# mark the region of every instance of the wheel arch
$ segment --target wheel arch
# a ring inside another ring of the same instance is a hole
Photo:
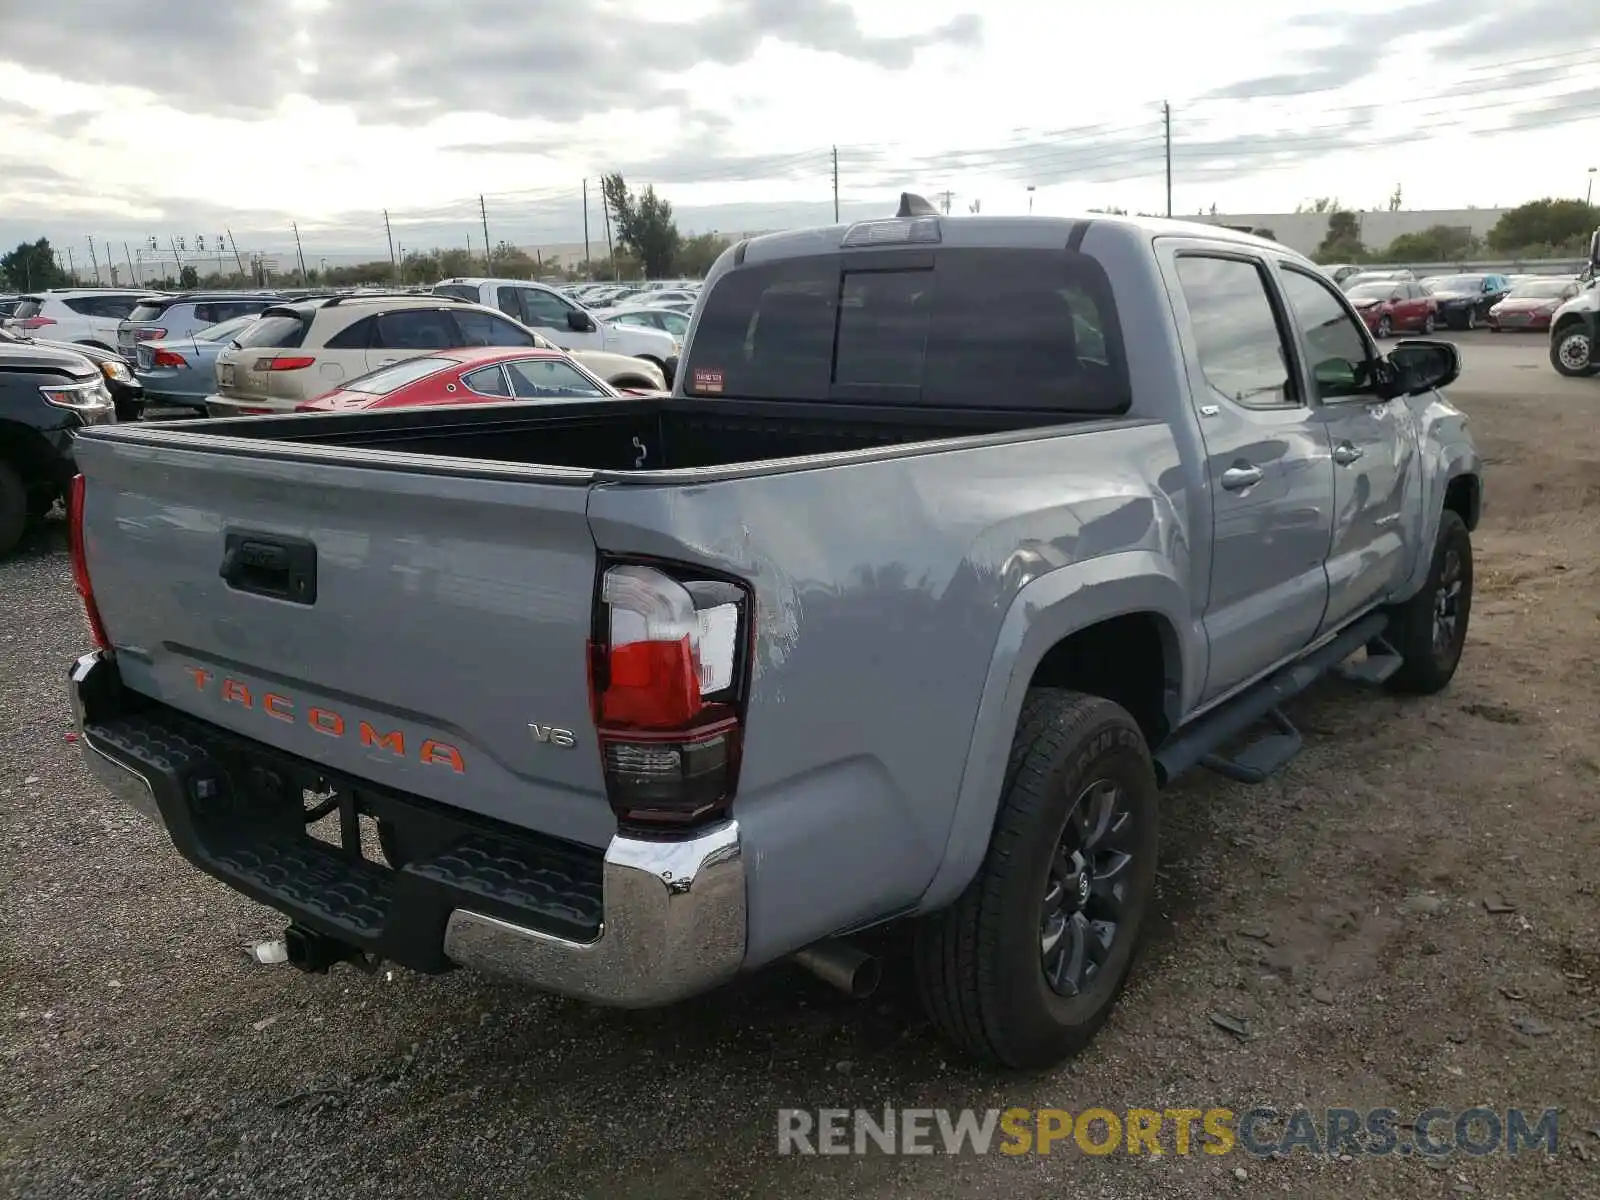
[[[1152,745],[1179,723],[1188,685],[1204,676],[1204,647],[1189,631],[1189,597],[1171,562],[1150,551],[1129,551],[1065,567],[1030,582],[1018,592],[1005,616],[981,696],[940,865],[916,906],[920,912],[939,909],[955,899],[976,874],[987,850],[1005,781],[1005,772],[1025,696],[1032,687],[1066,687],[1111,699],[1126,706]]]

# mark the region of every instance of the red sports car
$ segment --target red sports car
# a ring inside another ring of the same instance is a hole
[[[388,364],[344,384],[339,388],[295,407],[298,412],[328,412],[425,405],[479,404],[519,400],[535,401],[561,398],[650,396],[662,393],[637,389],[615,389],[558,351],[524,347],[485,346],[445,350]]]
[[[1383,280],[1357,284],[1347,289],[1348,298],[1370,330],[1379,338],[1386,338],[1401,330],[1414,329],[1429,335],[1433,332],[1438,318],[1437,303],[1419,283],[1402,280]]]
[[[1558,277],[1548,279],[1523,281],[1515,284],[1509,294],[1489,309],[1488,326],[1494,332],[1511,329],[1519,329],[1545,331],[1549,329],[1553,313],[1563,303],[1577,294],[1580,286],[1576,279]]]

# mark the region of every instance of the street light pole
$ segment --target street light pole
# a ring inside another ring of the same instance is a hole
[[[1028,194],[1028,211],[1031,216],[1033,208],[1035,185],[1028,185],[1026,190]]]
[[[1590,167],[1587,172],[1587,181],[1585,202],[1589,205],[1592,201],[1592,191],[1595,174],[1600,168]]]

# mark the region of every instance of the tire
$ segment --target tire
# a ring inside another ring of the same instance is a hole
[[[913,951],[918,988],[929,1018],[945,1037],[974,1059],[1017,1069],[1048,1068],[1085,1047],[1109,1015],[1135,960],[1154,890],[1158,833],[1157,785],[1150,753],[1138,726],[1122,707],[1103,699],[1058,689],[1034,689],[1024,701],[991,841],[978,874],[950,908],[923,919],[916,928]],[[1111,816],[1094,824],[1109,830],[1096,851],[1070,860],[1062,843],[1083,844],[1082,815],[1108,806]],[[1047,980],[1046,967],[1083,967],[1075,996]],[[1114,916],[1117,924],[1096,970],[1088,970],[1105,925]],[[1047,910],[1052,894],[1062,903]],[[1096,865],[1106,873],[1094,880]]]
[[[0,558],[9,555],[21,541],[29,525],[31,508],[28,492],[19,473],[11,464],[0,460]]]
[[[1436,328],[1436,321],[1434,313],[1430,312],[1425,315],[1421,328],[1421,332],[1426,335],[1430,335],[1434,333]]]
[[[1468,330],[1475,330],[1477,327],[1477,315],[1475,307],[1469,307],[1466,312],[1463,318],[1463,329]]]
[[[1473,565],[1471,537],[1460,515],[1447,509],[1442,514],[1427,581],[1414,597],[1391,610],[1387,640],[1402,658],[1402,667],[1385,683],[1389,690],[1402,694],[1425,695],[1437,693],[1449,684],[1458,666],[1467,635],[1473,588]],[[1436,618],[1442,618],[1447,612],[1453,619],[1447,634],[1436,626]]]
[[[1391,318],[1387,315],[1383,315],[1378,319],[1376,331],[1376,336],[1381,339],[1389,338],[1392,333],[1392,323]]]
[[[1594,343],[1582,324],[1575,323],[1564,328],[1551,339],[1550,359],[1555,370],[1563,376],[1576,378],[1589,376],[1599,370],[1594,360]]]

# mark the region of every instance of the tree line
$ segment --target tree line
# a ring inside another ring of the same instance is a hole
[[[1363,242],[1359,214],[1339,207],[1337,201],[1319,201],[1313,211],[1328,213],[1328,231],[1313,256],[1322,263],[1460,262],[1483,256],[1486,251],[1507,259],[1524,260],[1579,257],[1587,253],[1588,241],[1600,224],[1600,207],[1582,201],[1544,198],[1504,212],[1481,241],[1466,227],[1437,225],[1418,232],[1402,234],[1380,249],[1369,248]]]

